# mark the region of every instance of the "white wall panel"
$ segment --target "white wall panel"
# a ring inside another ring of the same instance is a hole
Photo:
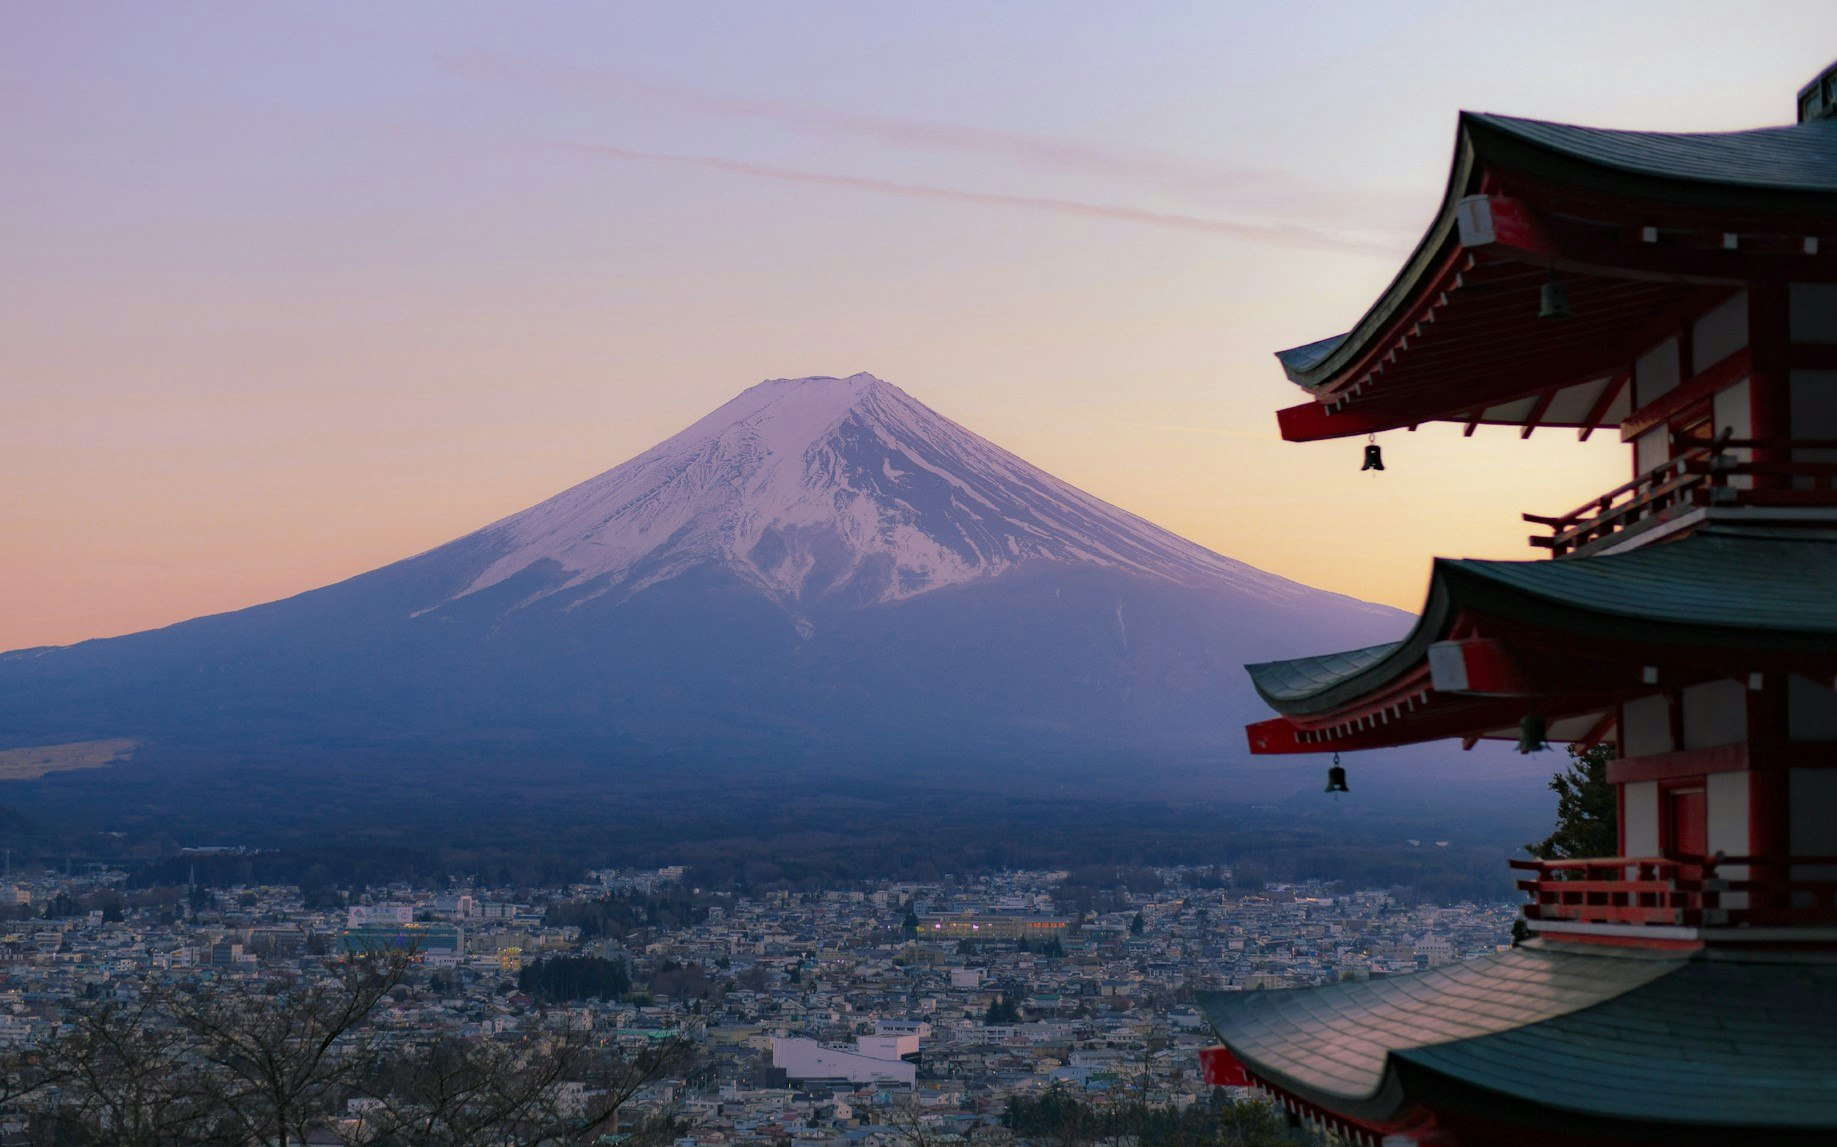
[[[1793,675],[1788,678],[1788,716],[1789,738],[1795,741],[1837,741],[1837,691],[1802,676]]]
[[[1749,855],[1750,849],[1749,815],[1751,774],[1745,771],[1710,774],[1706,779],[1707,849],[1712,855],[1718,852],[1731,856]],[[1729,865],[1717,870],[1721,878],[1732,880],[1747,879],[1749,871],[1746,865]],[[1722,907],[1739,909],[1748,906],[1746,893],[1726,893],[1722,899]]]
[[[1675,389],[1680,383],[1680,365],[1678,340],[1673,337],[1664,340],[1636,360],[1634,374],[1635,406],[1642,407]]]
[[[1659,795],[1657,782],[1634,782],[1623,786],[1625,837],[1623,841],[1624,854],[1628,856],[1653,856],[1659,853]]]
[[[1699,373],[1748,345],[1748,295],[1743,292],[1699,318],[1692,326],[1692,351],[1693,369]]]
[[[1795,283],[1790,286],[1789,307],[1790,338],[1793,342],[1807,344],[1837,344],[1837,284],[1821,283]]]
[[[1685,688],[1681,695],[1684,749],[1708,748],[1738,743],[1747,738],[1747,690],[1744,682],[1731,680],[1719,680]]]
[[[1661,693],[1625,702],[1620,723],[1621,741],[1621,756],[1638,757],[1673,751],[1675,747],[1672,736],[1669,698]]]

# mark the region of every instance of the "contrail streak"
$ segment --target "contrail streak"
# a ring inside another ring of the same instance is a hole
[[[1250,242],[1294,248],[1390,253],[1388,246],[1290,224],[1249,223],[1117,205],[1035,196],[1020,196],[907,183],[864,177],[793,170],[705,155],[649,152],[607,145],[553,140],[544,142],[553,147],[615,159],[685,166],[793,183],[845,188],[906,198],[977,204],[1107,219],[1228,236]]]

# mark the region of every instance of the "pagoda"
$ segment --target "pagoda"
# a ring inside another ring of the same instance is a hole
[[[1464,112],[1445,196],[1434,222],[1400,272],[1350,332],[1277,354],[1307,400],[1277,413],[1283,437],[1298,442],[1374,434],[1432,423],[1614,433],[1631,452],[1631,479],[1568,513],[1524,515],[1544,556],[1524,561],[1436,560],[1425,606],[1407,638],[1392,644],[1248,667],[1275,716],[1247,729],[1255,754],[1325,754],[1446,739],[1613,745],[1619,856],[1518,862],[1528,940],[1490,956],[1421,973],[1294,990],[1209,993],[1203,1007],[1225,1045],[1206,1058],[1212,1078],[1260,1087],[1292,1115],[1372,1147],[1837,1142],[1837,64],[1800,92],[1795,124],[1711,135],[1616,131]]]

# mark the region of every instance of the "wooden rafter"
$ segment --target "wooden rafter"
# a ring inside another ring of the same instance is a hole
[[[1589,411],[1578,436],[1580,441],[1587,441],[1595,429],[1602,424],[1607,413],[1624,389],[1630,385],[1632,374],[1631,369],[1623,369],[1608,380],[1596,401]]]
[[[1521,433],[1521,439],[1529,439],[1558,393],[1558,389],[1553,387],[1544,391],[1538,398],[1526,418],[1524,427]]]

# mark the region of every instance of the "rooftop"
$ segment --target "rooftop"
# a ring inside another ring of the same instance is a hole
[[[1294,717],[1329,713],[1377,693],[1415,671],[1428,674],[1431,645],[1449,639],[1463,613],[1481,612],[1492,618],[1530,620],[1556,634],[1585,634],[1598,644],[1613,637],[1651,645],[1698,646],[1830,656],[1837,623],[1837,532],[1710,526],[1677,541],[1560,561],[1436,559],[1426,606],[1410,635],[1398,643],[1247,666],[1259,694],[1279,712]]]
[[[1421,973],[1310,989],[1216,993],[1201,996],[1206,1017],[1253,1074],[1303,1100],[1361,1120],[1392,1120],[1423,1094],[1453,1092],[1494,1104],[1524,1101],[1620,1120],[1722,1129],[1831,1128],[1837,1119],[1837,1045],[1826,1034],[1837,1021],[1837,961],[1726,961],[1585,951],[1537,942],[1504,953]]]

